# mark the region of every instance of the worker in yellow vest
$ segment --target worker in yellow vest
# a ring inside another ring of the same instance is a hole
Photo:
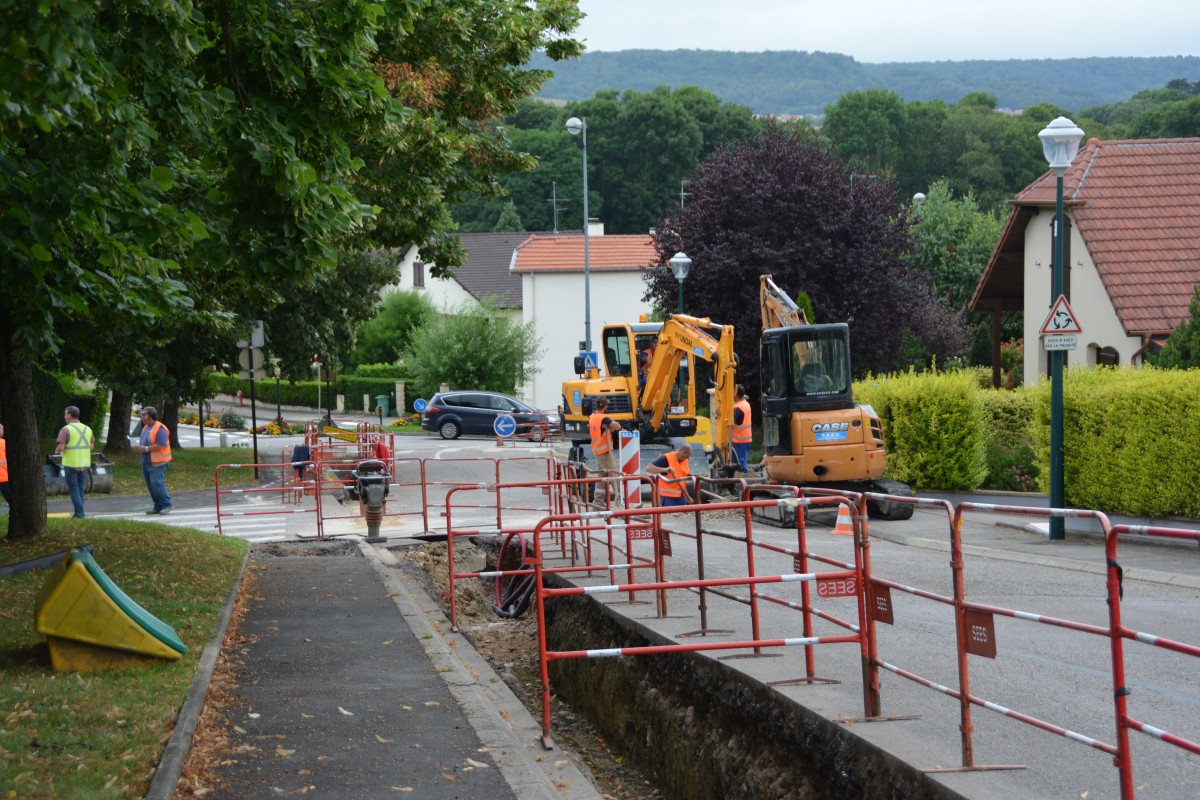
[[[661,455],[645,468],[647,475],[658,475],[658,493],[661,506],[682,506],[691,502],[686,480],[690,475],[690,458],[693,447],[685,441],[674,450]]]
[[[84,518],[84,494],[90,475],[91,453],[95,443],[94,434],[91,428],[80,421],[80,410],[74,405],[65,408],[64,413],[65,426],[59,432],[56,443],[56,452],[62,456],[63,474],[72,503],[74,518]]]
[[[743,386],[738,384],[735,390],[735,399],[733,415],[732,438],[732,451],[737,463],[737,469],[743,473],[749,473],[748,456],[752,440],[752,415],[750,403],[746,398]]]
[[[145,513],[149,515],[168,514],[172,509],[172,501],[165,484],[165,475],[172,458],[169,431],[158,419],[157,410],[151,406],[146,406],[141,410],[142,430],[137,450],[142,454],[143,476],[153,503],[153,509]]]
[[[6,451],[6,443],[4,439],[4,427],[0,423],[0,496],[2,496],[7,504],[11,505],[8,484],[9,478]]]

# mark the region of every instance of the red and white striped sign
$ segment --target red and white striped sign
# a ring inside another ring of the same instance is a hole
[[[619,433],[619,458],[620,468],[623,479],[639,475],[640,471],[640,432],[623,430]],[[641,506],[641,486],[638,480],[622,480],[625,494],[625,508],[635,508]]]

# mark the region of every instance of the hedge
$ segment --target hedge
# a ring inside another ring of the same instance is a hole
[[[353,375],[340,377],[327,386],[322,381],[320,388],[321,407],[330,407],[334,404],[331,395],[345,395],[347,408],[359,410],[363,394],[370,396],[370,409],[375,409],[375,397],[380,394],[389,396],[389,411],[396,414],[395,380],[384,378],[361,377]],[[279,402],[284,405],[312,408],[315,412],[318,407],[318,382],[282,380],[278,390]],[[250,382],[224,373],[211,373],[208,377],[208,392],[210,396],[221,395],[235,396],[240,389],[245,399],[250,397]],[[264,404],[275,404],[277,395],[274,378],[256,381],[256,397]],[[413,397],[408,396],[406,405],[411,408]]]
[[[80,420],[93,429],[96,438],[97,449],[106,432],[104,421],[107,410],[107,391],[97,387],[90,389],[77,385],[73,376],[59,376],[33,366],[33,399],[38,436],[42,438],[55,438],[64,424],[63,411],[68,405],[76,405],[80,410]],[[4,418],[4,410],[0,407],[0,423]]]

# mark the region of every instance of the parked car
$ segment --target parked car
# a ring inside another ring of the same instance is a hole
[[[436,393],[420,416],[422,430],[438,432],[443,439],[455,439],[462,435],[474,435],[495,436],[494,424],[497,417],[503,414],[511,415],[516,423],[515,438],[541,441],[561,433],[560,418],[556,413],[540,411],[522,400],[498,393],[478,391],[454,391]]]

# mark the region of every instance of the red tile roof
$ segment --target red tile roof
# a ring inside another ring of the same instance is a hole
[[[584,266],[582,233],[549,235],[534,234],[518,246],[513,270],[518,273],[559,272],[583,272]],[[606,271],[645,269],[661,265],[649,234],[591,236],[588,240],[588,269]]]
[[[1187,307],[1196,284],[1200,282],[1200,138],[1185,139],[1088,141],[1064,176],[1064,201],[1127,335],[1169,332],[1188,316]],[[1005,253],[1012,250],[1011,234],[1023,238],[1024,224],[1014,224],[1018,217],[1029,215],[1021,207],[1054,206],[1056,175],[1050,170],[1015,196],[1015,209],[972,302],[987,295],[984,284],[997,271]]]

